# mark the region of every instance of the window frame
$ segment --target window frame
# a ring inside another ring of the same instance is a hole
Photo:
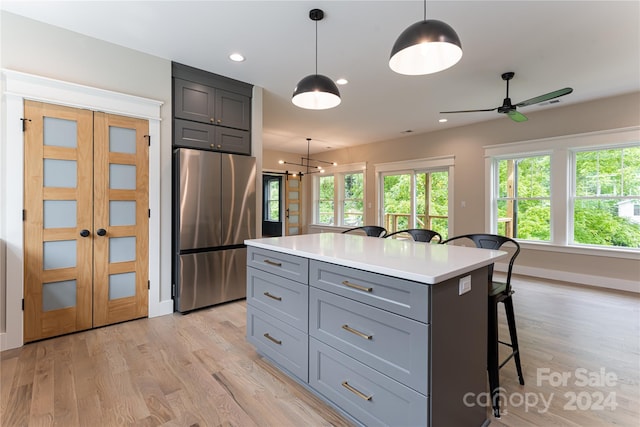
[[[366,223],[366,162],[349,164],[326,168],[324,173],[314,173],[312,182],[313,206],[312,225],[322,227],[351,227],[344,224],[344,204],[345,200],[344,187],[344,176],[351,174],[362,173],[363,179],[363,224]],[[334,176],[334,219],[333,224],[319,223],[319,211],[320,177]]]
[[[412,194],[411,207],[413,213],[415,210],[415,174],[446,171],[448,175],[448,232],[449,236],[454,236],[454,229],[455,225],[453,220],[454,216],[454,174],[455,156],[443,156],[438,157],[374,164],[375,171],[377,196],[377,224],[384,224],[384,176],[391,175],[412,174]],[[411,215],[409,224],[412,224],[415,219]]]
[[[284,191],[283,186],[284,183],[281,175],[277,175],[263,174],[263,221],[274,222],[283,222],[283,199]],[[278,210],[279,218],[276,220],[269,218],[270,214],[270,204],[276,201],[270,198],[270,184],[273,182],[278,182],[279,187],[278,192],[279,197],[277,201],[278,202]]]
[[[639,259],[640,249],[574,244],[572,240],[573,232],[572,226],[573,210],[570,198],[575,174],[572,152],[579,151],[620,148],[637,145],[640,141],[640,126],[532,140],[485,146],[485,220],[485,229],[491,233],[495,233],[497,229],[496,215],[497,211],[496,197],[497,191],[496,175],[494,171],[495,158],[504,158],[551,153],[551,242],[546,242],[518,240],[523,248],[547,251],[631,259]]]

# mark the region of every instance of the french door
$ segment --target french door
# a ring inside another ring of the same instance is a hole
[[[148,153],[148,121],[25,100],[25,131],[24,292],[24,342],[31,341],[146,316],[148,312]]]

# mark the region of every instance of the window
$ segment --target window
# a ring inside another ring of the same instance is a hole
[[[357,173],[349,173],[342,175],[343,178],[344,192],[342,224],[352,226],[359,226],[364,225],[364,175],[361,171]]]
[[[551,208],[550,173],[551,159],[550,155],[535,156],[503,159],[497,159],[497,180],[498,186],[497,209],[497,233],[505,236],[527,240],[550,241],[551,235],[550,221],[551,217]]]
[[[331,175],[321,174],[314,175],[314,193],[315,197],[314,210],[314,223],[322,225],[347,226],[352,227],[364,225],[364,163],[355,165],[345,165],[330,169],[336,172]]]
[[[265,176],[263,179],[264,189],[263,187],[264,201],[263,217],[265,221],[273,221],[277,222],[280,221],[281,191],[281,178],[273,176]]]
[[[574,243],[583,244],[640,248],[640,216],[637,208],[640,202],[640,146],[631,147],[578,151],[574,152],[573,239]]]
[[[487,231],[530,241],[556,246],[573,247],[572,252],[583,253],[588,250],[640,249],[640,210],[635,208],[640,205],[640,127],[490,146],[485,148],[487,172],[487,187],[489,204],[487,208]]]
[[[452,197],[451,197],[454,161],[453,157],[430,158],[380,164],[375,166],[379,184],[379,195],[381,215],[380,222],[390,233],[404,229],[415,228],[431,229],[438,232],[445,238],[452,233],[451,225],[448,218],[452,215],[451,209]]]
[[[384,220],[383,225],[390,233],[405,229],[414,228],[430,229],[438,232],[445,238],[448,234],[448,171],[412,171],[398,174],[390,173],[383,174],[383,192],[382,196],[384,211]]]
[[[318,179],[319,190],[317,218],[317,224],[334,225],[334,220],[335,216],[334,211],[334,197],[335,193],[334,184],[334,178],[333,174],[328,176],[319,176]]]

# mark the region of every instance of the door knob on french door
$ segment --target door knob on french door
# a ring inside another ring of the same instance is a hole
[[[85,229],[84,229],[80,231],[80,236],[83,237],[88,237],[90,234],[89,230]]]
[[[100,236],[104,236],[108,233],[107,232],[105,229],[101,228],[97,230],[97,235]]]

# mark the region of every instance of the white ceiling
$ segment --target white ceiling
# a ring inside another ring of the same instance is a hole
[[[559,104],[525,107],[518,110],[524,113],[640,90],[640,0],[617,1],[427,1],[427,18],[445,21],[456,30],[462,42],[464,54],[461,61],[450,69],[429,76],[403,76],[392,72],[388,66],[389,53],[396,38],[407,27],[423,18],[423,1],[26,1],[2,1],[1,9],[134,49],[264,87],[264,148],[300,153],[306,151],[306,137],[312,138],[311,152],[401,137],[408,130],[419,133],[493,119],[509,120],[495,112],[448,114],[449,123],[439,124],[439,111],[498,107],[505,96],[505,84],[499,76],[504,72],[513,70],[516,74],[510,85],[510,95],[514,103],[565,87],[573,87],[574,93],[561,98]],[[331,110],[315,111],[299,109],[291,103],[291,95],[297,81],[314,71],[315,24],[307,17],[311,8],[323,8],[326,17],[318,23],[318,72],[334,79],[345,77],[350,83],[341,87],[342,104]],[[227,56],[237,50],[248,58],[242,63],[232,63]],[[524,125],[535,125],[532,119]]]

